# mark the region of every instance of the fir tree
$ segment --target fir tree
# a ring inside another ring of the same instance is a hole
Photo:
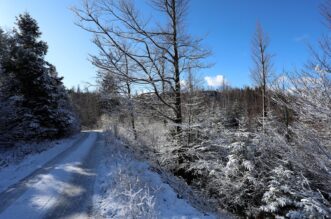
[[[1,46],[1,48],[8,48],[8,58],[4,58],[1,62],[3,67],[3,78],[6,84],[16,84],[6,89],[8,95],[4,97],[8,102],[5,112],[16,112],[12,115],[7,117],[13,119],[7,119],[6,132],[14,138],[24,140],[62,137],[73,132],[78,127],[77,119],[70,105],[67,93],[62,83],[62,78],[58,77],[56,68],[45,60],[48,48],[46,42],[40,40],[41,34],[36,20],[27,13],[18,16],[16,23],[17,27],[10,38],[8,47]]]

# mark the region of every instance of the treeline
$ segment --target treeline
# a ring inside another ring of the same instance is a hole
[[[37,22],[27,12],[18,16],[16,20],[16,26],[13,31],[5,32],[0,28],[0,145],[10,145],[20,141],[33,141],[37,140],[58,138],[70,135],[80,130],[79,120],[74,112],[66,90],[62,82],[62,78],[58,76],[55,66],[45,60],[48,48],[46,42],[40,40],[41,34]]]
[[[75,111],[79,117],[82,129],[93,129],[100,128],[100,121],[102,113],[100,94],[96,91],[90,91],[86,89],[82,91],[78,86],[77,89],[73,88],[71,88],[68,92],[71,101]]]

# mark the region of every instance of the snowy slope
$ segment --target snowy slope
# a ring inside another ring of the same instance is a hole
[[[96,194],[94,200],[95,205],[94,210],[95,217],[112,218],[140,218],[144,219],[155,218],[168,218],[175,219],[179,218],[183,219],[188,218],[217,218],[213,215],[200,212],[183,199],[180,199],[171,187],[167,184],[163,182],[158,174],[150,170],[150,166],[145,162],[136,160],[130,152],[119,142],[115,140],[105,146],[102,160],[99,166],[95,187]]]

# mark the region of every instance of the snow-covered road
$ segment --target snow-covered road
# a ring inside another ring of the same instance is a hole
[[[11,178],[15,180],[2,183],[5,179],[0,180],[0,185],[11,184],[6,187],[2,186],[0,196],[0,219],[4,218],[8,219],[31,218],[142,218],[146,219],[153,218],[179,218],[183,219],[190,218],[215,218],[214,216],[199,212],[183,199],[178,198],[177,194],[168,184],[163,182],[160,176],[151,170],[147,162],[136,160],[131,152],[125,149],[119,140],[115,140],[111,143],[106,143],[103,133],[92,131],[83,133],[63,145],[59,145],[40,154],[24,160],[14,168],[10,166],[6,169],[21,170],[26,168],[29,172],[23,176],[21,171],[12,171]],[[22,164],[31,164],[24,168]],[[54,151],[53,155],[48,151]]]
[[[50,160],[41,167],[37,169],[25,178],[14,184],[0,194],[0,218],[52,218],[69,217],[77,212],[88,213],[88,203],[92,201],[93,188],[95,175],[92,169],[95,163],[92,156],[88,156],[97,149],[99,143],[98,139],[100,134],[96,132],[86,132],[67,149]]]

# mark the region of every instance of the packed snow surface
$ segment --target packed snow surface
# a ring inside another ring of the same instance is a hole
[[[0,193],[2,192],[10,186],[18,182],[32,173],[37,169],[41,167],[61,153],[67,149],[78,140],[81,138],[84,133],[81,133],[70,138],[51,142],[52,141],[36,144],[24,144],[20,145],[13,149],[0,154],[0,160],[8,166],[0,166]]]
[[[82,141],[75,142],[69,149],[71,154],[67,154],[62,157],[56,156],[54,162],[47,164],[37,170],[37,173],[14,186],[1,195],[12,194],[12,195],[5,197],[2,204],[0,204],[0,218],[41,218],[46,216],[46,213],[50,212],[57,204],[57,200],[65,193],[70,193],[67,195],[77,196],[85,190],[70,183],[75,172],[85,174],[84,170],[79,167],[87,155],[97,138],[97,133],[89,133],[87,137],[88,138],[82,137]],[[36,159],[45,159],[41,155],[40,157],[36,157]]]

